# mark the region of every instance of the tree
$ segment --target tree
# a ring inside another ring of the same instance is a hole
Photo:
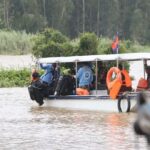
[[[48,29],[46,29],[40,33],[38,35],[34,40],[33,54],[37,57],[45,57],[58,56],[62,56],[63,54],[63,49],[62,47],[63,43],[67,42],[67,37],[66,37],[59,32],[59,31],[52,29],[46,28]]]
[[[97,48],[98,44],[97,37],[94,33],[83,33],[80,37],[79,49],[78,54],[81,55],[92,55],[97,54]]]

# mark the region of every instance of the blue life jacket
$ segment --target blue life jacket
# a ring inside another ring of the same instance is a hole
[[[49,84],[51,84],[53,79],[53,73],[54,69],[52,65],[53,64],[40,64],[40,67],[45,70],[45,73],[39,78],[44,82],[45,82]]]
[[[77,73],[77,78],[79,81],[79,87],[86,86],[90,86],[93,80],[93,73],[91,69],[89,68],[91,67],[85,66],[84,66],[80,68]]]

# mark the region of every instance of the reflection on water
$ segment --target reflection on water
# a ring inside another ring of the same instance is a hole
[[[127,114],[111,113],[89,112],[83,111],[73,111],[57,109],[51,108],[47,106],[38,107],[38,105],[30,100],[26,88],[12,88],[10,89],[0,89],[0,121],[1,125],[0,130],[1,135],[0,138],[0,149],[31,150],[37,149],[44,150],[84,150],[99,150],[103,149],[110,150],[131,150],[142,149],[142,150],[147,148],[147,144],[144,138],[137,138],[134,133],[132,125],[135,119],[135,114],[131,113]]]

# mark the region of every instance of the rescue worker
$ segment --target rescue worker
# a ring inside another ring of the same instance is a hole
[[[56,64],[42,64],[41,62],[40,66],[42,70],[43,68],[45,71],[45,73],[40,77],[43,83],[44,83],[48,85],[50,85],[52,83],[55,67],[56,69]]]
[[[89,66],[88,63],[83,63],[80,69],[78,70],[77,75],[77,79],[79,82],[79,88],[76,89],[77,96],[78,95],[89,95],[90,90],[90,86],[93,80],[93,74],[92,70]]]
[[[54,64],[40,64],[40,67],[45,70],[45,73],[40,77],[41,79],[43,84],[47,85],[48,93],[48,95],[53,95],[55,91],[56,85],[57,87],[57,82],[59,78],[60,74],[60,71],[58,65],[57,67],[55,62]]]

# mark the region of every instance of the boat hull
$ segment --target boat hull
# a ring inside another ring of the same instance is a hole
[[[120,110],[118,108],[118,100],[104,99],[98,99],[92,98],[90,99],[50,99],[45,101],[45,103],[46,105],[51,107],[67,109],[72,110],[80,110],[93,111],[110,112],[120,112]],[[122,99],[121,102],[121,106],[122,112],[127,112],[127,110],[128,104],[127,99]],[[130,111],[131,111],[135,108],[136,104],[136,99],[130,99]]]

